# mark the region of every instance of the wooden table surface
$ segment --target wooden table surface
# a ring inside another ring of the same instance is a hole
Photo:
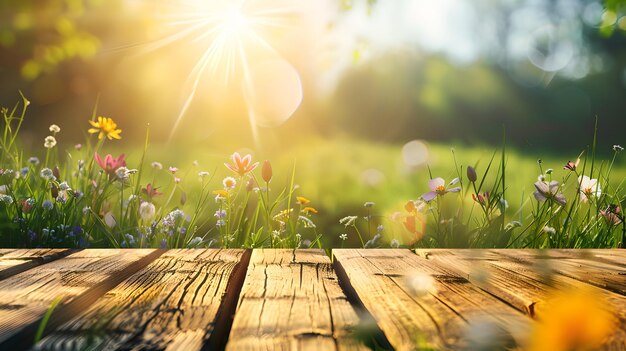
[[[334,249],[330,259],[324,250],[220,249],[155,250],[151,249],[0,249],[0,350],[36,349],[41,350],[297,350],[363,350],[375,348],[402,350],[428,349],[440,350],[472,349],[480,330],[498,330],[513,349],[524,349],[529,332],[550,306],[550,295],[556,289],[584,289],[611,306],[620,326],[603,347],[607,350],[626,350],[626,250],[550,250]]]

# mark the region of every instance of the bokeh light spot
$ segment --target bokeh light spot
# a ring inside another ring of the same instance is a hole
[[[405,144],[402,149],[402,156],[405,164],[411,167],[418,167],[424,164],[428,161],[429,155],[428,148],[424,142],[418,140],[414,140]]]
[[[259,126],[270,127],[275,127],[280,125],[290,118],[300,105],[303,97],[303,91],[300,76],[294,67],[285,60],[272,60],[268,61],[264,61],[251,67],[249,73],[249,79],[244,80],[244,96],[255,118],[254,122]]]

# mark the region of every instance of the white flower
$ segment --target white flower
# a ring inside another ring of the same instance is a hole
[[[44,147],[49,149],[53,148],[56,144],[57,142],[54,136],[47,136],[44,140]]]
[[[0,196],[0,202],[8,204],[12,204],[13,202],[13,198],[11,196],[2,194]]]
[[[580,185],[580,198],[582,202],[586,203],[592,197],[600,198],[601,193],[601,189],[597,179],[591,179],[587,176],[579,176],[578,181]]]
[[[299,215],[298,220],[303,224],[304,228],[316,228],[316,226],[312,220],[305,216],[300,216]]]
[[[51,124],[49,128],[50,132],[55,133],[59,133],[60,131],[60,127],[58,125],[54,124]]]
[[[393,239],[390,243],[390,247],[394,248],[398,248],[400,247],[400,243],[397,239]]]
[[[624,150],[624,147],[623,147],[619,145],[613,145],[613,150],[617,152],[619,152]]]
[[[153,162],[152,161],[151,167],[155,169],[162,170],[163,168],[162,164],[159,162],[155,162],[157,161]]]
[[[198,175],[200,178],[204,178],[208,176],[209,176],[209,172],[204,171],[200,171],[199,173],[198,171]]]
[[[140,216],[142,220],[147,221],[151,220],[154,216],[156,211],[155,205],[149,202],[142,202],[139,208],[139,216]]]
[[[355,216],[348,216],[343,218],[338,221],[346,227],[353,225],[356,220],[359,217]]]
[[[225,190],[227,190],[234,189],[236,185],[237,182],[236,182],[235,178],[231,177],[227,177],[223,179],[223,185]]]
[[[339,237],[340,239],[344,241],[347,240],[348,236],[346,233],[342,233],[344,234],[340,234]]]
[[[0,194],[5,195],[7,194],[7,191],[8,189],[6,185],[1,185],[0,188]]]

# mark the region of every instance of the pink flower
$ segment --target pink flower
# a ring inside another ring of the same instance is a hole
[[[174,174],[179,170],[177,169],[179,168],[175,167],[170,166],[169,169],[169,171],[173,174]]]
[[[96,162],[110,177],[114,177],[117,170],[121,167],[126,167],[125,156],[126,155],[122,154],[116,159],[113,158],[112,155],[108,154],[105,157],[103,161],[96,151],[94,157]]]
[[[575,171],[578,166],[580,162],[580,158],[578,158],[575,163],[571,161],[568,161],[566,165],[563,167],[565,171],[566,170]]]
[[[148,198],[151,198],[160,195],[162,195],[162,193],[158,191],[158,188],[154,187],[152,184],[148,183],[145,188],[142,189],[142,192],[148,196]]]
[[[431,191],[426,193],[421,196],[424,201],[429,201],[433,200],[437,195],[442,196],[449,192],[457,193],[461,191],[461,187],[447,188],[446,187],[444,178],[437,178],[429,180],[428,185]],[[448,186],[456,185],[459,181],[459,178],[455,178],[450,182]]]
[[[252,157],[250,154],[246,155],[242,158],[239,153],[236,152],[231,156],[232,162],[231,164],[226,163],[224,164],[227,168],[243,177],[246,174],[252,171],[258,166],[258,162],[252,164]]]
[[[601,210],[600,212],[603,217],[607,220],[607,222],[611,223],[615,225],[619,225],[622,221],[623,217],[622,217],[620,212],[620,208],[615,205],[611,205],[605,210]]]

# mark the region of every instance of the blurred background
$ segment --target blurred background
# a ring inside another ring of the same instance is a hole
[[[229,1],[195,0],[6,0],[0,2],[0,106],[12,106],[19,98],[18,89],[31,100],[22,141],[27,150],[39,150],[52,122],[62,127],[58,142],[68,146],[84,141],[90,115],[98,100],[97,114],[113,118],[123,130],[121,141],[109,146],[138,159],[148,123],[152,148],[148,159],[184,166],[197,159],[212,172],[233,151],[249,151],[258,159],[272,158],[287,177],[293,164],[297,163],[297,181],[322,210],[322,222],[330,226],[342,215],[361,211],[363,201],[375,201],[382,212],[389,212],[426,191],[427,167],[450,179],[455,174],[451,148],[461,165],[486,163],[505,137],[510,152],[510,162],[524,171],[513,176],[511,186],[522,198],[509,201],[522,204],[530,194],[539,169],[535,167],[537,158],[555,162],[548,167],[558,168],[584,150],[592,141],[596,116],[598,120],[598,154],[609,159],[614,144],[626,145],[626,9],[622,1],[562,0],[393,0],[312,0],[308,1],[266,0]]]

